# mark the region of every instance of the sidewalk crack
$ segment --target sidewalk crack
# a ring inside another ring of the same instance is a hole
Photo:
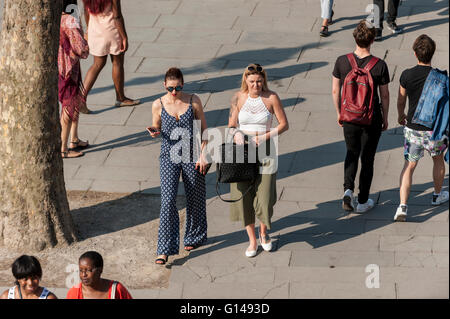
[[[288,282],[284,282],[274,287],[270,288],[267,292],[267,293],[261,298],[264,299],[274,290],[280,288],[285,285],[290,283]]]

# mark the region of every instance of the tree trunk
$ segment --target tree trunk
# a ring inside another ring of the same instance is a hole
[[[60,133],[58,95],[58,74],[57,63],[60,19],[62,10],[62,0],[5,0],[4,14],[0,40],[0,244],[13,249],[39,251],[49,247],[69,244],[76,240],[76,233],[69,209],[65,187],[60,147],[61,143]]]

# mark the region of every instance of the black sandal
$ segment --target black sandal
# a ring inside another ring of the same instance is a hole
[[[155,261],[155,263],[159,265],[163,265],[167,263],[168,259],[168,256],[165,257],[167,258],[157,258]]]
[[[184,250],[189,252],[201,246],[200,244],[196,244],[194,245],[189,245],[184,247]]]
[[[328,26],[323,26],[321,27],[320,36],[324,37],[328,37],[330,34],[328,30]]]
[[[75,145],[75,147],[71,148],[69,148],[69,151],[78,150],[82,150],[88,148],[90,146],[87,140],[86,142],[85,142],[79,139],[78,140],[74,142],[72,141],[69,143]],[[86,143],[86,145],[78,145],[81,143]]]

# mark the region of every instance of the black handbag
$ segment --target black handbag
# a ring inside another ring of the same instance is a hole
[[[256,157],[257,151],[250,143],[238,144],[232,142],[230,143],[223,143],[220,148],[221,163],[217,163],[217,167],[216,171],[217,175],[216,186],[216,192],[220,199],[225,202],[236,202],[240,200],[254,187],[254,183],[258,175],[259,169],[259,164]],[[221,197],[219,186],[219,183],[236,183],[239,182],[251,182],[251,184],[239,199],[233,200],[232,199],[228,200]],[[255,156],[249,156],[253,150]]]

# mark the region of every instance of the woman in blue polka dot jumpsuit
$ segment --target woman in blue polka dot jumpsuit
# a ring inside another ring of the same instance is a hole
[[[181,174],[186,194],[187,205],[186,210],[186,221],[184,241],[185,250],[189,251],[203,244],[207,239],[206,203],[205,190],[205,178],[207,163],[202,153],[206,145],[206,141],[202,141],[200,155],[198,161],[194,162],[194,151],[193,134],[194,120],[199,120],[201,124],[201,134],[206,128],[206,122],[201,101],[196,95],[182,92],[184,82],[181,70],[171,67],[166,73],[164,84],[167,94],[152,103],[153,126],[147,128],[152,137],[162,136],[160,160],[161,199],[160,223],[158,235],[157,258],[155,262],[159,264],[166,264],[168,256],[178,254],[179,250],[179,217],[176,205],[176,199],[180,175]]]

